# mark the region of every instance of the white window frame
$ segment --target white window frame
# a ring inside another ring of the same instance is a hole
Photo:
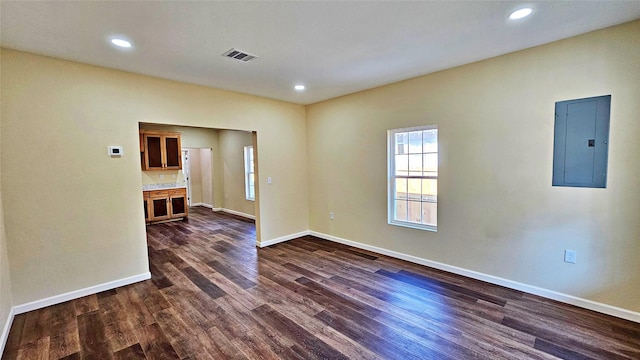
[[[396,133],[411,132],[429,130],[438,130],[437,125],[427,125],[415,127],[387,130],[387,144],[388,150],[387,154],[388,158],[388,224],[424,230],[437,232],[437,214],[436,216],[436,225],[430,225],[416,222],[406,221],[396,219],[396,204],[395,187],[397,178],[418,179],[435,179],[437,187],[438,174],[437,170],[435,176],[426,176],[408,175],[406,176],[396,175],[396,150],[397,146],[395,138]],[[438,205],[437,194],[436,190],[436,215]],[[434,202],[432,201],[426,201],[421,198],[420,202]],[[439,145],[436,153],[439,159]],[[422,155],[434,152],[421,153]]]
[[[245,181],[245,199],[251,201],[255,201],[255,158],[253,150],[253,146],[244,146],[244,167],[245,177],[244,175]],[[250,191],[250,180],[252,174],[254,178],[253,190],[254,188],[253,196],[251,196]],[[253,163],[254,167],[251,166]]]

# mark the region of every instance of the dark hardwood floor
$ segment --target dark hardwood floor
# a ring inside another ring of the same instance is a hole
[[[640,359],[640,324],[584,310],[527,294],[311,237],[306,237],[262,249],[255,248],[255,225],[247,220],[192,207],[188,221],[153,225],[147,227],[151,271],[154,277],[150,280],[16,316],[2,359],[376,359]]]

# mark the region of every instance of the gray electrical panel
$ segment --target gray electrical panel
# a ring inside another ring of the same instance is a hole
[[[552,186],[559,186],[606,188],[608,152],[610,112],[611,95],[556,102],[555,109],[555,124],[553,170]]]

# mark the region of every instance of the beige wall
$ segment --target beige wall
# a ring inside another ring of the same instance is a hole
[[[640,312],[640,161],[640,120],[640,21],[631,23],[468,65],[312,105],[307,108],[310,217],[311,230],[440,262]],[[422,231],[387,225],[386,130],[427,124],[437,124],[439,128],[440,169],[439,176],[438,232]],[[559,100],[612,94],[608,187],[603,189],[551,187],[554,125],[554,103]],[[577,250],[577,265],[563,262],[563,249]],[[328,220],[329,211],[335,212],[335,221]]]
[[[306,141],[305,107],[257,97],[153,78],[4,49],[1,58],[2,124],[1,144],[2,164],[1,184],[5,208],[5,223],[14,302],[20,304],[147,272],[148,266],[142,204],[138,128],[138,123],[154,123],[213,128],[251,130],[257,131],[260,148],[260,173],[275,178],[274,184],[261,191],[260,233],[263,242],[308,229],[308,202],[297,195],[307,192]],[[106,151],[108,145],[123,145],[125,155],[120,158],[108,158]],[[283,143],[282,137],[292,140]]]
[[[13,304],[13,298],[11,286],[11,280],[9,272],[9,265],[7,253],[6,238],[4,228],[4,220],[0,217],[0,333],[0,335],[7,324],[8,324],[9,318]],[[0,352],[3,348],[1,344],[4,339],[0,339]],[[3,213],[0,205],[0,216],[4,214]]]
[[[4,217],[2,203],[2,193],[0,189],[0,336],[3,335],[2,332],[8,323],[13,303],[13,299],[9,266],[7,251],[6,237],[4,221]],[[4,339],[0,339],[0,353],[3,348],[2,343]],[[1,180],[2,167],[0,158],[0,178]]]
[[[142,184],[146,185],[153,184],[178,183],[182,183],[185,179],[183,172],[179,170],[164,170],[160,171],[142,171]]]
[[[244,167],[244,146],[252,146],[252,137],[250,132],[242,131],[219,131],[220,147],[220,154],[222,161],[223,170],[224,208],[250,215],[255,215],[255,201],[246,200],[245,192]]]

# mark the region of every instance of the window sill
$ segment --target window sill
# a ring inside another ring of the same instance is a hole
[[[437,226],[435,226],[420,224],[407,222],[393,221],[388,221],[388,224],[391,225],[410,228],[418,230],[422,230],[434,232],[437,232]]]

